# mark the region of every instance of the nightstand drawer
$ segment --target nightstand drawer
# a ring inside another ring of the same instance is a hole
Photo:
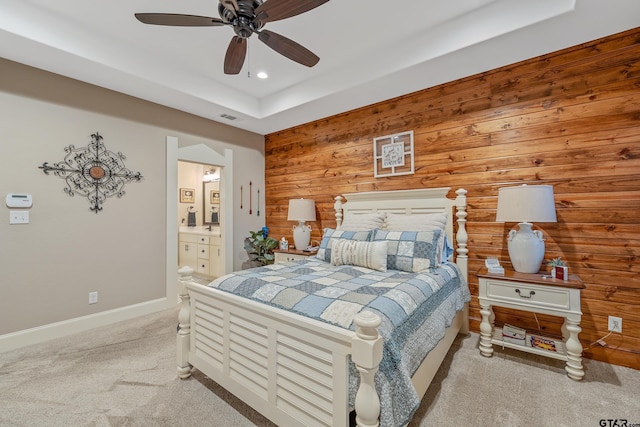
[[[522,303],[528,306],[545,308],[562,309],[566,310],[570,308],[570,294],[569,289],[546,287],[520,283],[516,282],[496,281],[490,279],[486,281],[486,295],[490,300],[517,303]]]
[[[274,253],[275,257],[274,262],[277,264],[308,259],[311,254],[309,255],[304,255],[294,254],[288,253],[276,252]]]

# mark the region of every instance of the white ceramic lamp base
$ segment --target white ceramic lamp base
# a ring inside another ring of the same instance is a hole
[[[308,247],[310,242],[310,238],[311,226],[306,225],[304,221],[300,221],[299,224],[293,227],[293,235],[295,247],[298,250],[303,250]]]
[[[518,224],[520,230],[510,230],[508,238],[508,250],[512,265],[515,271],[523,273],[537,273],[540,269],[545,251],[545,247],[542,232],[538,230],[532,231],[532,223],[523,222]]]

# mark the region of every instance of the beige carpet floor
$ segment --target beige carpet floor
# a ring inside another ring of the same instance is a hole
[[[0,426],[273,426],[269,422],[197,371],[189,380],[177,380],[175,368],[175,338],[177,310],[171,310],[37,345],[0,354]],[[492,358],[482,357],[477,350],[478,334],[458,337],[425,397],[410,426],[446,426],[450,425],[495,426],[601,426],[600,419],[626,419],[628,425],[640,423],[640,371],[585,359],[586,376],[582,382],[571,381],[564,373],[561,362],[516,351],[498,349]]]

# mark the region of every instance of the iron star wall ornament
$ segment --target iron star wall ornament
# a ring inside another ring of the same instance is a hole
[[[126,158],[121,152],[115,153],[106,149],[101,135],[97,132],[91,135],[91,141],[86,148],[77,148],[73,145],[64,148],[66,155],[63,161],[55,163],[51,166],[47,161],[40,167],[47,176],[51,172],[56,176],[64,178],[67,184],[63,191],[70,196],[77,194],[87,197],[91,205],[90,210],[97,213],[103,209],[102,205],[107,198],[115,196],[122,197],[125,193],[124,188],[127,183],[142,180],[141,172],[133,172],[125,167],[124,162]]]

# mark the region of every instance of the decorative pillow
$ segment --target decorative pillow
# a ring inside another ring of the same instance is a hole
[[[429,231],[390,231],[377,229],[374,233],[372,241],[378,241],[385,240],[388,242],[387,253],[387,268],[397,270],[411,272],[419,272],[437,267],[439,263],[437,259],[438,245],[442,231],[438,229]]]
[[[340,239],[362,241],[368,241],[371,235],[371,230],[365,231],[356,231],[338,230],[327,228],[325,228],[318,252],[315,257],[323,261],[331,262],[331,252],[333,243]]]
[[[351,265],[369,268],[380,271],[387,271],[387,251],[388,241],[368,242],[340,239],[333,243],[331,254],[331,265]]]
[[[453,251],[451,247],[448,243],[446,234],[444,230],[447,220],[447,213],[440,213],[418,214],[406,215],[387,213],[387,225],[386,230],[393,231],[421,231],[442,230],[438,244],[436,259],[438,264],[447,261]]]
[[[366,231],[378,228],[383,228],[386,216],[386,213],[382,212],[372,212],[374,213],[358,214],[348,213],[344,219],[340,227],[341,230],[358,231]]]

